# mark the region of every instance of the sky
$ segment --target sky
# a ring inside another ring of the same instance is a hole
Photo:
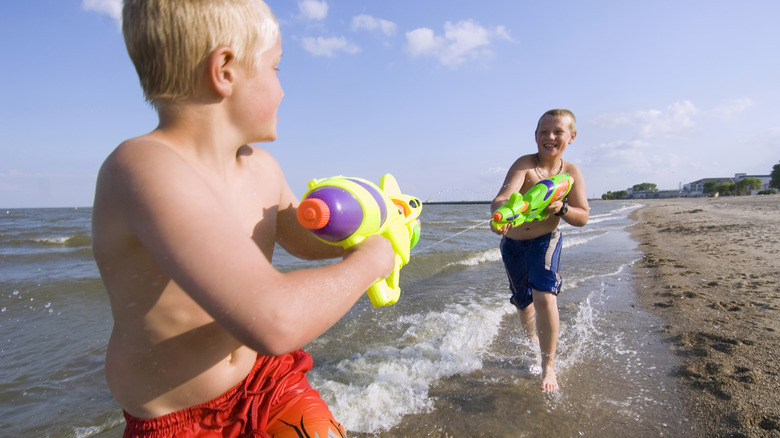
[[[530,1],[520,0],[267,0],[281,26],[283,54],[279,75],[286,96],[279,107],[278,140],[258,146],[268,149],[280,163],[293,191],[302,196],[310,179],[344,175],[376,181],[386,173],[394,174],[402,190],[425,201],[473,201],[493,199],[511,163],[521,155],[535,152],[534,132],[539,116],[550,108],[567,108],[576,113],[578,136],[563,156],[582,170],[589,198],[648,182],[669,191],[702,178],[769,174],[780,159],[780,59],[778,55],[780,2],[773,0],[659,0],[655,1],[589,0]],[[97,172],[103,160],[121,141],[155,129],[156,112],[144,101],[135,71],[127,55],[120,30],[121,0],[7,0],[0,2],[0,41],[5,55],[0,70],[0,208],[91,207]]]

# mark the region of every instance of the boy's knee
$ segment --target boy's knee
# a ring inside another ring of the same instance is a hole
[[[557,307],[557,297],[554,293],[550,292],[545,292],[533,290],[533,300],[534,306],[537,311],[541,311],[550,309],[553,307]]]

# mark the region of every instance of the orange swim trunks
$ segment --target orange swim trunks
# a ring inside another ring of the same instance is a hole
[[[201,437],[208,438],[249,437],[294,438],[310,436],[329,437],[346,437],[345,430],[333,417],[326,404],[317,391],[310,386],[305,375],[312,367],[312,357],[302,349],[279,357],[259,356],[252,370],[245,380],[218,398],[205,403],[159,417],[147,419],[136,418],[125,412],[127,424],[124,434],[124,438],[188,438]]]

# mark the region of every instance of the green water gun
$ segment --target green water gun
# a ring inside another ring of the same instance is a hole
[[[310,181],[309,187],[297,209],[297,217],[299,222],[323,242],[348,248],[359,243],[368,236],[378,234],[386,238],[390,241],[395,252],[395,266],[390,276],[375,283],[366,291],[374,307],[388,306],[398,301],[400,294],[399,278],[401,267],[409,262],[411,249],[416,245],[420,238],[420,222],[419,218],[422,208],[422,203],[419,199],[402,193],[394,177],[387,173],[381,178],[378,186],[364,179],[340,176]]]
[[[543,180],[536,184],[523,196],[518,191],[511,195],[508,201],[493,213],[492,222],[493,227],[498,229],[508,224],[515,226],[521,223],[546,219],[548,214],[543,211],[550,203],[563,199],[567,196],[573,184],[573,178],[568,174],[559,174]]]

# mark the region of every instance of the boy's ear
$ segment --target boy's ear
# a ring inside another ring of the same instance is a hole
[[[236,78],[236,69],[237,65],[235,55],[230,47],[222,46],[214,50],[207,60],[206,73],[207,77],[207,81],[213,88],[216,93],[223,97],[227,97],[232,94],[234,82]]]

